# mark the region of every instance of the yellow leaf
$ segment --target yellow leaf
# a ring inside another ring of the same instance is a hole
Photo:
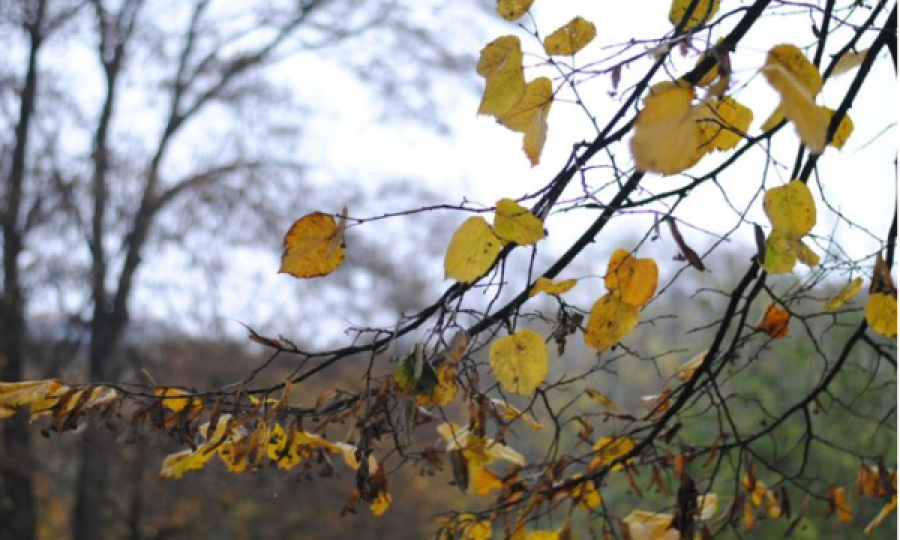
[[[497,208],[494,220],[493,229],[497,237],[506,242],[513,242],[520,245],[529,245],[534,244],[544,237],[543,223],[527,209],[508,198],[497,201]]]
[[[482,466],[470,466],[470,472],[471,484],[474,490],[477,494],[484,495],[501,488],[503,484],[499,477],[491,471]]]
[[[608,397],[604,394],[589,388],[584,390],[586,394],[598,403],[604,408],[608,410],[613,412],[617,411],[617,407],[613,401]]]
[[[530,414],[523,412],[499,399],[491,398],[491,401],[495,407],[500,418],[505,422],[512,422],[518,420],[522,420],[529,424],[533,431],[539,431],[543,429],[543,426]]]
[[[587,345],[600,351],[607,349],[620,341],[637,325],[638,317],[638,307],[627,303],[617,296],[608,294],[599,299],[592,307],[585,333],[584,338]]]
[[[596,29],[595,25],[579,16],[577,16],[568,23],[550,34],[544,41],[544,46],[545,52],[549,55],[573,55],[581,50],[596,37]]]
[[[864,532],[867,535],[871,534],[873,530],[881,524],[887,516],[897,508],[897,496],[893,495],[889,503],[885,505],[871,522],[865,527]]]
[[[785,337],[789,334],[789,326],[790,312],[773,303],[768,306],[768,307],[763,317],[758,326],[762,330],[773,338],[777,339]]]
[[[775,228],[769,235],[766,240],[766,246],[765,261],[763,267],[765,271],[771,274],[783,274],[791,272],[797,261],[797,256],[794,247],[797,240]]]
[[[526,89],[522,61],[521,41],[515,36],[504,36],[495,40],[483,48],[476,68],[478,74],[486,79],[486,85],[483,97],[477,114],[500,116],[510,111],[522,98]]]
[[[846,285],[834,296],[825,303],[825,309],[836,309],[842,306],[861,290],[863,283],[863,277],[857,277]]]
[[[702,364],[707,355],[708,350],[704,350],[704,351],[696,355],[689,361],[679,366],[679,367],[675,374],[680,381],[688,381],[693,377],[694,373]]]
[[[454,234],[445,256],[444,266],[446,277],[454,279],[462,283],[472,283],[484,274],[493,264],[501,250],[501,241],[494,233],[490,226],[484,218],[479,216],[474,216],[467,219]]]
[[[820,257],[816,252],[805,243],[800,240],[795,240],[793,243],[793,248],[800,262],[809,267],[814,267],[820,263]]]
[[[712,519],[717,511],[718,505],[718,496],[714,493],[710,493],[697,497],[697,503],[700,510],[700,520],[708,520]]]
[[[845,487],[837,487],[831,489],[831,496],[832,502],[837,511],[838,520],[843,523],[850,523],[853,519],[853,513],[846,499]]]
[[[447,451],[463,449],[470,462],[483,465],[495,459],[501,459],[522,466],[526,463],[524,456],[515,450],[491,439],[474,436],[468,428],[462,428],[451,422],[446,422],[437,426],[437,430],[447,444]]]
[[[692,103],[695,96],[693,87],[683,83],[663,82],[653,86],[635,122],[634,133],[631,142],[631,149],[637,169],[644,171],[665,174],[677,174],[697,164],[706,152],[701,146],[702,140],[700,126],[695,120],[696,110]]]
[[[553,92],[552,83],[549,78],[541,77],[528,83],[523,96],[513,107],[501,115],[497,116],[498,122],[511,130],[524,133],[523,142],[523,149],[530,160],[533,166],[538,164],[546,138],[547,130],[547,120],[553,99]]]
[[[160,473],[160,478],[181,479],[185,472],[202,469],[215,453],[208,445],[204,444],[199,446],[196,450],[187,449],[180,452],[167,455],[164,459]]]
[[[853,122],[849,115],[846,112],[836,130],[832,139],[828,144],[838,149],[842,149],[847,140],[852,133],[854,128]],[[826,113],[828,122],[830,124],[832,118],[836,111],[827,107],[819,107]]]
[[[380,516],[384,514],[390,506],[392,502],[392,496],[385,491],[380,491],[375,498],[369,505],[373,515]]]
[[[775,47],[769,51],[763,70],[763,74],[769,83],[781,96],[781,111],[794,124],[803,143],[808,146],[813,153],[819,154],[824,150],[828,124],[828,115],[824,110],[816,106],[814,101],[815,95],[822,89],[822,78],[815,67],[795,45],[784,44]]]
[[[461,540],[488,540],[492,535],[492,526],[490,521],[486,520],[477,520],[475,516],[467,513],[463,513],[458,516],[458,520],[462,531],[462,535]]]
[[[696,85],[704,88],[708,87],[718,80],[720,85],[722,83],[727,87],[729,76],[728,69],[720,70],[720,62],[722,61],[718,56],[723,54],[727,56],[727,52],[720,52],[714,52],[717,61],[703,76]],[[713,49],[712,48],[699,56],[695,64],[695,68],[701,64],[707,57]],[[723,40],[721,37],[716,43],[716,47],[720,46]],[[728,65],[728,58],[725,58],[726,66]]]
[[[865,317],[868,324],[875,332],[887,337],[895,337],[897,334],[897,299],[889,294],[875,293],[870,296],[865,307]]]
[[[735,147],[746,133],[753,119],[753,114],[751,110],[730,97],[725,97],[717,99],[709,100],[700,105],[697,115],[697,120],[700,125],[702,135],[700,145],[704,149],[708,151],[717,150],[729,150]]]
[[[0,419],[12,416],[19,407],[23,405],[32,404],[32,419],[44,411],[43,407],[39,409],[33,405],[43,400],[63,386],[58,380],[54,379],[46,380],[14,382],[0,382]]]
[[[599,507],[603,502],[603,498],[592,481],[589,480],[580,484],[573,489],[571,493],[571,498],[577,501],[578,505],[590,510]],[[576,479],[582,476],[579,472],[572,476],[572,479]]]
[[[786,185],[773,188],[766,191],[763,202],[765,213],[775,229],[790,237],[798,238],[809,233],[812,229],[816,222],[816,208],[811,192],[805,183],[799,180],[793,180]]]
[[[449,405],[457,394],[458,388],[454,366],[445,364],[436,369],[437,384],[426,394],[417,396],[416,401],[418,405],[425,406],[434,406],[443,407]]]
[[[560,535],[559,531],[529,531],[525,536],[525,540],[559,540]]]
[[[508,21],[515,21],[522,17],[530,8],[534,1],[535,0],[499,0],[497,6],[497,13],[503,18]]]
[[[319,212],[314,212],[299,219],[292,225],[284,238],[284,251],[279,272],[286,273],[298,278],[310,278],[324,276],[330,274],[340,265],[344,258],[344,250],[340,242],[335,249],[333,243],[338,234],[338,226],[334,219],[331,215]]]
[[[595,443],[593,448],[596,453],[595,456],[588,466],[588,470],[591,471],[607,465],[631,452],[635,447],[633,439],[629,437],[603,437]],[[611,468],[612,471],[620,471],[624,469],[625,464],[618,463]],[[628,465],[634,461],[634,457],[627,459]]]
[[[684,30],[688,31],[708,22],[718,11],[719,7],[719,0],[698,0],[689,18],[684,25]],[[672,24],[677,26],[685,16],[693,0],[673,0],[669,14],[669,20]]]
[[[569,291],[577,284],[577,280],[573,279],[569,279],[558,281],[558,282],[550,280],[542,276],[538,278],[535,284],[529,292],[529,296],[532,297],[542,292],[550,295],[559,296]]]
[[[673,520],[673,516],[669,514],[659,513],[654,513],[641,510],[633,510],[623,519],[632,540],[654,540],[667,539],[669,532],[674,531],[676,535],[675,538],[679,538],[678,530],[670,529]]]
[[[549,355],[547,347],[541,335],[531,329],[525,328],[509,336],[496,339],[491,345],[489,353],[489,361],[491,369],[501,386],[505,391],[527,396],[532,394],[545,379],[549,371]]]
[[[216,451],[220,459],[226,467],[229,472],[233,474],[238,474],[246,471],[249,464],[246,448],[242,445],[233,441],[229,441],[219,445]]]
[[[174,388],[157,388],[154,392],[156,396],[165,397],[161,402],[163,406],[173,411],[178,412],[189,406],[194,409],[203,407],[198,397],[190,397],[190,392]],[[187,397],[177,397],[179,396],[189,396]]]
[[[619,297],[624,302],[633,306],[640,307],[648,302],[656,290],[658,278],[658,269],[654,260],[649,258],[645,259],[635,259],[627,250],[619,248],[615,251],[610,259],[604,282],[610,293]]]
[[[835,66],[832,71],[832,76],[837,76],[847,72],[859,66],[863,62],[869,51],[868,49],[857,52],[849,51],[843,54]]]

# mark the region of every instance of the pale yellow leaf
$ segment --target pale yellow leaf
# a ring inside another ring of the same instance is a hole
[[[843,54],[838,61],[832,71],[832,76],[837,76],[845,73],[861,65],[869,51],[868,49],[857,52],[849,51]]]
[[[863,283],[863,277],[857,277],[846,285],[834,296],[825,303],[825,309],[836,309],[841,307],[861,290]]]
[[[763,267],[765,271],[771,274],[780,274],[791,273],[797,261],[797,256],[794,246],[797,240],[775,228],[769,235],[766,240],[766,246],[765,259]]]
[[[665,174],[677,174],[697,164],[706,152],[701,146],[702,138],[700,126],[696,121],[696,108],[692,105],[695,95],[693,87],[683,83],[663,82],[653,86],[648,97],[644,99],[644,108],[639,114],[635,122],[634,133],[630,144],[636,167],[640,170]]]
[[[811,192],[805,183],[799,180],[793,180],[786,185],[773,188],[766,191],[763,202],[764,210],[774,229],[790,237],[798,238],[809,233],[812,229],[816,222],[816,206]]]
[[[479,216],[474,216],[467,219],[454,234],[445,256],[444,266],[446,277],[457,280],[462,283],[472,283],[484,274],[492,266],[500,251],[502,242],[494,233],[490,226],[484,218]]]
[[[723,151],[732,149],[738,144],[747,132],[753,119],[753,114],[751,110],[730,97],[725,97],[717,99],[709,100],[700,105],[696,120],[700,123],[701,133],[701,147],[708,151],[717,150]]]
[[[501,116],[510,111],[522,98],[526,89],[522,61],[521,41],[515,36],[503,36],[493,41],[482,49],[477,67],[477,73],[486,79],[486,85],[482,100],[477,114]]]
[[[534,296],[542,292],[550,295],[559,296],[569,291],[577,284],[577,280],[573,279],[567,279],[559,281],[553,281],[541,276],[536,282],[529,292],[529,296]]]
[[[577,16],[568,23],[550,34],[544,41],[544,46],[545,52],[549,55],[573,55],[581,50],[596,37],[596,29],[595,25],[579,16]]]
[[[819,154],[824,150],[829,119],[827,113],[815,104],[814,97],[822,88],[822,79],[815,67],[795,45],[778,45],[769,51],[763,70],[763,74],[769,83],[781,96],[781,111],[795,126],[802,141],[814,153]]]
[[[592,389],[588,388],[584,390],[588,396],[599,404],[605,409],[613,412],[617,412],[617,406],[609,397],[602,393]]]
[[[719,7],[719,0],[698,0],[683,28],[686,32],[708,22],[718,11]],[[672,24],[677,26],[686,15],[693,0],[673,0],[670,9],[669,16],[669,20]]]
[[[549,355],[547,347],[541,335],[530,329],[525,328],[509,336],[496,339],[491,345],[489,353],[489,361],[491,369],[501,386],[505,391],[523,395],[531,395],[545,379],[549,371]]]
[[[527,209],[508,198],[497,201],[493,230],[497,237],[506,242],[513,242],[519,245],[530,245],[534,244],[544,237],[543,223]]]

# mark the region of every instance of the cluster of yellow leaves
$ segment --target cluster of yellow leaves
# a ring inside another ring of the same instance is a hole
[[[719,0],[698,0],[694,8],[684,26],[685,31],[691,30],[707,22],[718,12],[719,6]],[[669,16],[669,20],[672,24],[677,26],[686,15],[693,0],[673,0],[670,9]]]
[[[461,427],[451,422],[446,422],[437,426],[437,430],[446,443],[448,452],[461,451],[468,468],[468,476],[476,493],[485,494],[500,488],[502,484],[499,478],[486,466],[496,460],[503,460],[521,466],[527,464],[524,456],[515,450],[489,438],[479,436],[475,434],[468,428]]]
[[[762,71],[767,81],[780,95],[781,103],[761,128],[765,131],[770,130],[782,121],[785,117],[793,123],[802,142],[815,154],[821,154],[825,147],[828,127],[835,111],[815,104],[815,98],[823,87],[823,81],[817,69],[796,46],[789,44],[782,44],[774,47],[769,51]],[[830,144],[841,149],[854,128],[849,116],[845,114]]]
[[[614,252],[609,262],[605,282],[608,293],[595,302],[591,310],[584,337],[586,345],[601,351],[610,347],[621,340],[637,325],[639,309],[650,300],[657,287],[658,273],[657,265],[653,259],[635,259],[627,250],[619,249]]]
[[[347,222],[347,208],[344,207],[340,223],[336,222],[333,216],[320,212],[313,212],[296,220],[284,237],[284,250],[279,273],[286,273],[298,278],[310,278],[324,276],[331,273],[340,265],[344,258],[343,237]]]
[[[799,180],[793,180],[786,185],[773,188],[766,191],[763,202],[764,210],[772,225],[772,230],[766,240],[765,258],[763,267],[768,272],[774,274],[790,273],[798,259],[804,264],[811,267],[819,263],[819,256],[800,239],[811,231],[816,222],[816,209],[814,200],[808,186]]]
[[[777,519],[782,516],[781,506],[773,493],[766,486],[762,481],[749,475],[745,475],[742,479],[742,483],[746,489],[750,492],[750,498],[749,502],[745,503],[744,512],[744,524],[746,529],[749,530],[753,528],[755,520],[755,513],[754,508],[763,508],[771,519]]]
[[[542,222],[527,209],[510,199],[500,199],[497,204],[493,227],[482,217],[474,216],[467,219],[455,232],[446,253],[444,262],[445,276],[463,283],[472,283],[490,269],[500,252],[502,245],[509,242],[521,245],[533,245],[545,236]]]
[[[532,395],[549,373],[549,353],[546,345],[541,335],[531,329],[525,328],[511,335],[499,338],[492,342],[489,352],[489,362],[491,369],[504,391],[522,395]]]
[[[0,382],[0,420],[14,415],[20,406],[30,406],[30,420],[33,421],[42,416],[52,416],[54,426],[59,432],[76,428],[78,417],[89,411],[99,409],[112,403],[118,396],[118,391],[106,385],[79,389],[68,386],[55,379],[47,379],[38,381]]]
[[[787,336],[789,332],[789,325],[790,313],[785,309],[772,302],[767,308],[758,326],[763,331],[773,338],[777,339],[782,338]]]
[[[705,154],[716,150],[728,150],[734,148],[748,129],[753,117],[752,111],[729,97],[707,99],[698,105],[693,104],[696,96],[694,87],[683,81],[667,81],[655,84],[643,102],[644,106],[636,120],[630,147],[638,170],[663,174],[676,174],[696,165]]]
[[[623,520],[627,527],[628,532],[632,540],[679,540],[681,536],[679,531],[672,528],[674,518],[672,514],[650,512],[642,510],[634,510],[627,516]],[[697,504],[700,511],[699,519],[704,521],[712,519],[718,508],[718,496],[713,493],[697,497]]]

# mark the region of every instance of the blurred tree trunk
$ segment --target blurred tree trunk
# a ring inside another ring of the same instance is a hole
[[[25,298],[19,271],[19,260],[23,250],[23,186],[26,175],[26,162],[29,133],[37,99],[38,75],[38,57],[43,40],[43,25],[47,6],[44,0],[23,5],[25,16],[23,22],[29,41],[28,61],[24,87],[21,93],[18,121],[15,127],[14,146],[8,176],[4,179],[2,207],[0,212],[3,240],[3,292],[0,301],[0,381],[22,381],[24,373],[25,317]],[[36,538],[36,523],[32,477],[34,465],[30,431],[26,417],[20,414],[4,423],[0,437],[0,540],[30,540]]]

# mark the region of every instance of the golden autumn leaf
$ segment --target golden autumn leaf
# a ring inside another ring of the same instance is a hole
[[[795,45],[783,44],[770,49],[762,69],[764,77],[779,94],[781,98],[780,110],[795,126],[802,142],[814,153],[819,154],[824,150],[829,118],[827,112],[816,105],[814,99],[822,87],[822,78],[815,67]],[[772,123],[772,118],[765,125]]]
[[[708,22],[718,11],[719,7],[719,0],[698,0],[689,18],[684,25],[684,30],[688,31]],[[669,20],[672,24],[677,26],[686,15],[693,0],[673,0],[669,14]]]
[[[392,496],[385,491],[381,491],[370,504],[370,508],[373,515],[380,516],[384,514],[390,506],[392,502]]]
[[[676,539],[680,538],[680,533],[676,530],[670,528],[672,524],[673,518],[672,514],[656,513],[640,510],[633,510],[623,519],[632,540],[668,540],[671,538]]]
[[[484,495],[502,488],[503,484],[500,478],[490,470],[482,466],[470,467],[470,484],[477,495]]]
[[[748,130],[753,118],[753,111],[731,98],[726,96],[721,98],[708,100],[699,106],[696,116],[701,132],[700,146],[708,151],[718,150],[723,151],[732,149],[739,143]]]
[[[583,507],[590,510],[599,507],[603,502],[602,496],[596,487],[593,481],[588,480],[576,486],[571,492],[570,497],[577,502],[579,506]],[[582,477],[581,473],[577,473],[572,476],[573,480]]]
[[[529,292],[529,296],[532,297],[542,292],[550,295],[559,296],[571,290],[577,283],[577,279],[567,279],[559,281],[553,281],[542,276],[538,278],[534,285]]]
[[[472,283],[484,274],[492,266],[500,251],[502,242],[495,234],[485,219],[479,216],[474,216],[467,219],[456,231],[446,252],[444,264],[446,277],[457,280],[462,283]]]
[[[538,165],[547,134],[547,120],[553,100],[553,92],[552,83],[548,77],[540,77],[528,83],[521,99],[505,113],[497,115],[498,122],[514,131],[524,133],[523,140],[523,149],[533,166]]]
[[[486,85],[482,100],[477,114],[501,116],[507,113],[522,99],[526,89],[522,62],[523,58],[520,39],[515,36],[502,36],[489,44],[482,49],[479,60],[476,67],[477,73],[486,79]]]
[[[546,345],[541,335],[531,329],[525,328],[509,336],[496,339],[491,345],[489,353],[489,361],[491,369],[501,386],[506,391],[521,395],[531,395],[545,379],[549,371],[549,353]]]
[[[867,535],[871,534],[873,530],[881,524],[897,507],[897,495],[893,495],[888,503],[884,506],[870,523],[865,527],[864,532]]]
[[[605,409],[613,412],[617,412],[617,407],[615,403],[608,397],[604,394],[598,391],[588,388],[584,390],[588,396],[599,404]]]
[[[454,366],[449,364],[444,364],[437,368],[435,372],[437,380],[437,384],[426,393],[416,397],[416,404],[422,406],[434,406],[443,407],[450,404],[457,394],[458,388]]]
[[[865,307],[865,315],[866,321],[871,328],[877,333],[887,337],[895,337],[897,334],[897,298],[891,295],[882,293],[875,293],[870,296]]]
[[[195,450],[188,449],[168,455],[164,458],[161,470],[159,476],[163,478],[174,479],[181,479],[185,473],[189,471],[202,469],[215,453],[208,445],[201,445]]]
[[[604,278],[604,282],[610,293],[620,298],[624,302],[633,306],[640,307],[648,302],[656,290],[658,278],[658,269],[654,260],[649,258],[643,259],[635,259],[627,250],[619,248],[613,253],[608,264],[607,273]]]
[[[490,521],[486,520],[478,520],[474,515],[467,513],[463,513],[458,516],[459,527],[462,533],[461,540],[488,540],[492,535],[492,526]]]
[[[773,338],[777,339],[785,337],[789,334],[789,326],[790,312],[781,307],[773,303],[768,306],[758,326],[763,331]]]
[[[596,37],[596,26],[591,22],[586,20],[579,16],[575,16],[570,22],[556,30],[546,37],[543,44],[545,52],[549,55],[573,55],[581,50]]]
[[[535,0],[499,0],[497,4],[497,12],[501,17],[510,22],[515,21],[522,17],[530,8],[534,1]]]
[[[628,454],[634,449],[635,445],[633,439],[624,436],[622,437],[602,437],[594,444],[593,448],[595,455],[588,467],[589,472],[607,465]],[[624,469],[625,464],[621,463],[617,463],[610,469],[613,471],[620,471]],[[628,465],[634,461],[634,457],[627,459]]]
[[[437,426],[437,431],[446,442],[448,451],[463,450],[468,459],[476,464],[483,465],[497,459],[508,461],[517,465],[524,466],[526,462],[524,456],[515,450],[489,438],[483,438],[473,435],[468,428],[458,426],[451,422],[446,422]]]
[[[691,379],[697,369],[699,369],[708,353],[708,350],[705,350],[691,358],[692,359],[679,366],[675,373],[677,378],[682,381],[687,381]]]
[[[14,382],[0,382],[0,419],[12,416],[20,406],[32,404],[45,399],[57,390],[63,385],[57,379],[48,379],[48,380]],[[37,412],[33,406],[32,416]]]
[[[513,242],[519,245],[530,245],[534,244],[544,237],[543,223],[527,209],[508,198],[497,201],[493,230],[497,237],[506,242]]]
[[[828,300],[825,304],[825,309],[836,309],[841,307],[862,289],[863,281],[863,277],[856,277],[841,289],[838,293]]]
[[[540,431],[544,427],[531,415],[519,410],[511,405],[497,398],[491,398],[490,401],[494,406],[499,417],[505,422],[512,422],[518,420],[526,422],[535,431]]]
[[[779,231],[788,236],[798,238],[809,233],[812,229],[816,222],[816,206],[811,192],[805,183],[799,180],[794,180],[785,185],[766,190],[763,201],[764,210],[774,229]]]
[[[279,273],[286,273],[298,278],[309,278],[325,276],[333,272],[344,260],[344,248],[339,241],[335,247],[335,239],[339,237],[337,224],[331,215],[319,212],[313,212],[295,221],[284,237],[284,252]]]
[[[202,407],[202,403],[198,397],[190,397],[192,393],[176,388],[157,388],[154,392],[155,395],[166,399],[160,400],[163,406],[173,411],[178,412],[187,407],[195,409]]]
[[[846,499],[846,491],[844,487],[832,487],[829,492],[830,500],[834,507],[839,521],[843,523],[848,523],[853,521],[853,513]]]
[[[607,294],[596,301],[591,310],[584,336],[585,343],[590,347],[602,351],[616,344],[635,328],[638,321],[638,307],[625,302],[618,296],[611,294]]]
[[[634,133],[630,145],[637,169],[666,175],[679,173],[695,165],[707,152],[701,147],[702,137],[700,126],[695,120],[696,110],[693,105],[694,89],[685,83],[671,82],[663,82],[655,85],[650,89],[650,95],[644,99],[644,107],[640,112],[635,122]]]
[[[852,133],[854,128],[854,125],[849,115],[850,114],[845,114],[841,120],[831,140],[828,144],[838,149],[842,149],[847,140]],[[819,107],[826,113],[829,124],[836,111],[827,107]]]

